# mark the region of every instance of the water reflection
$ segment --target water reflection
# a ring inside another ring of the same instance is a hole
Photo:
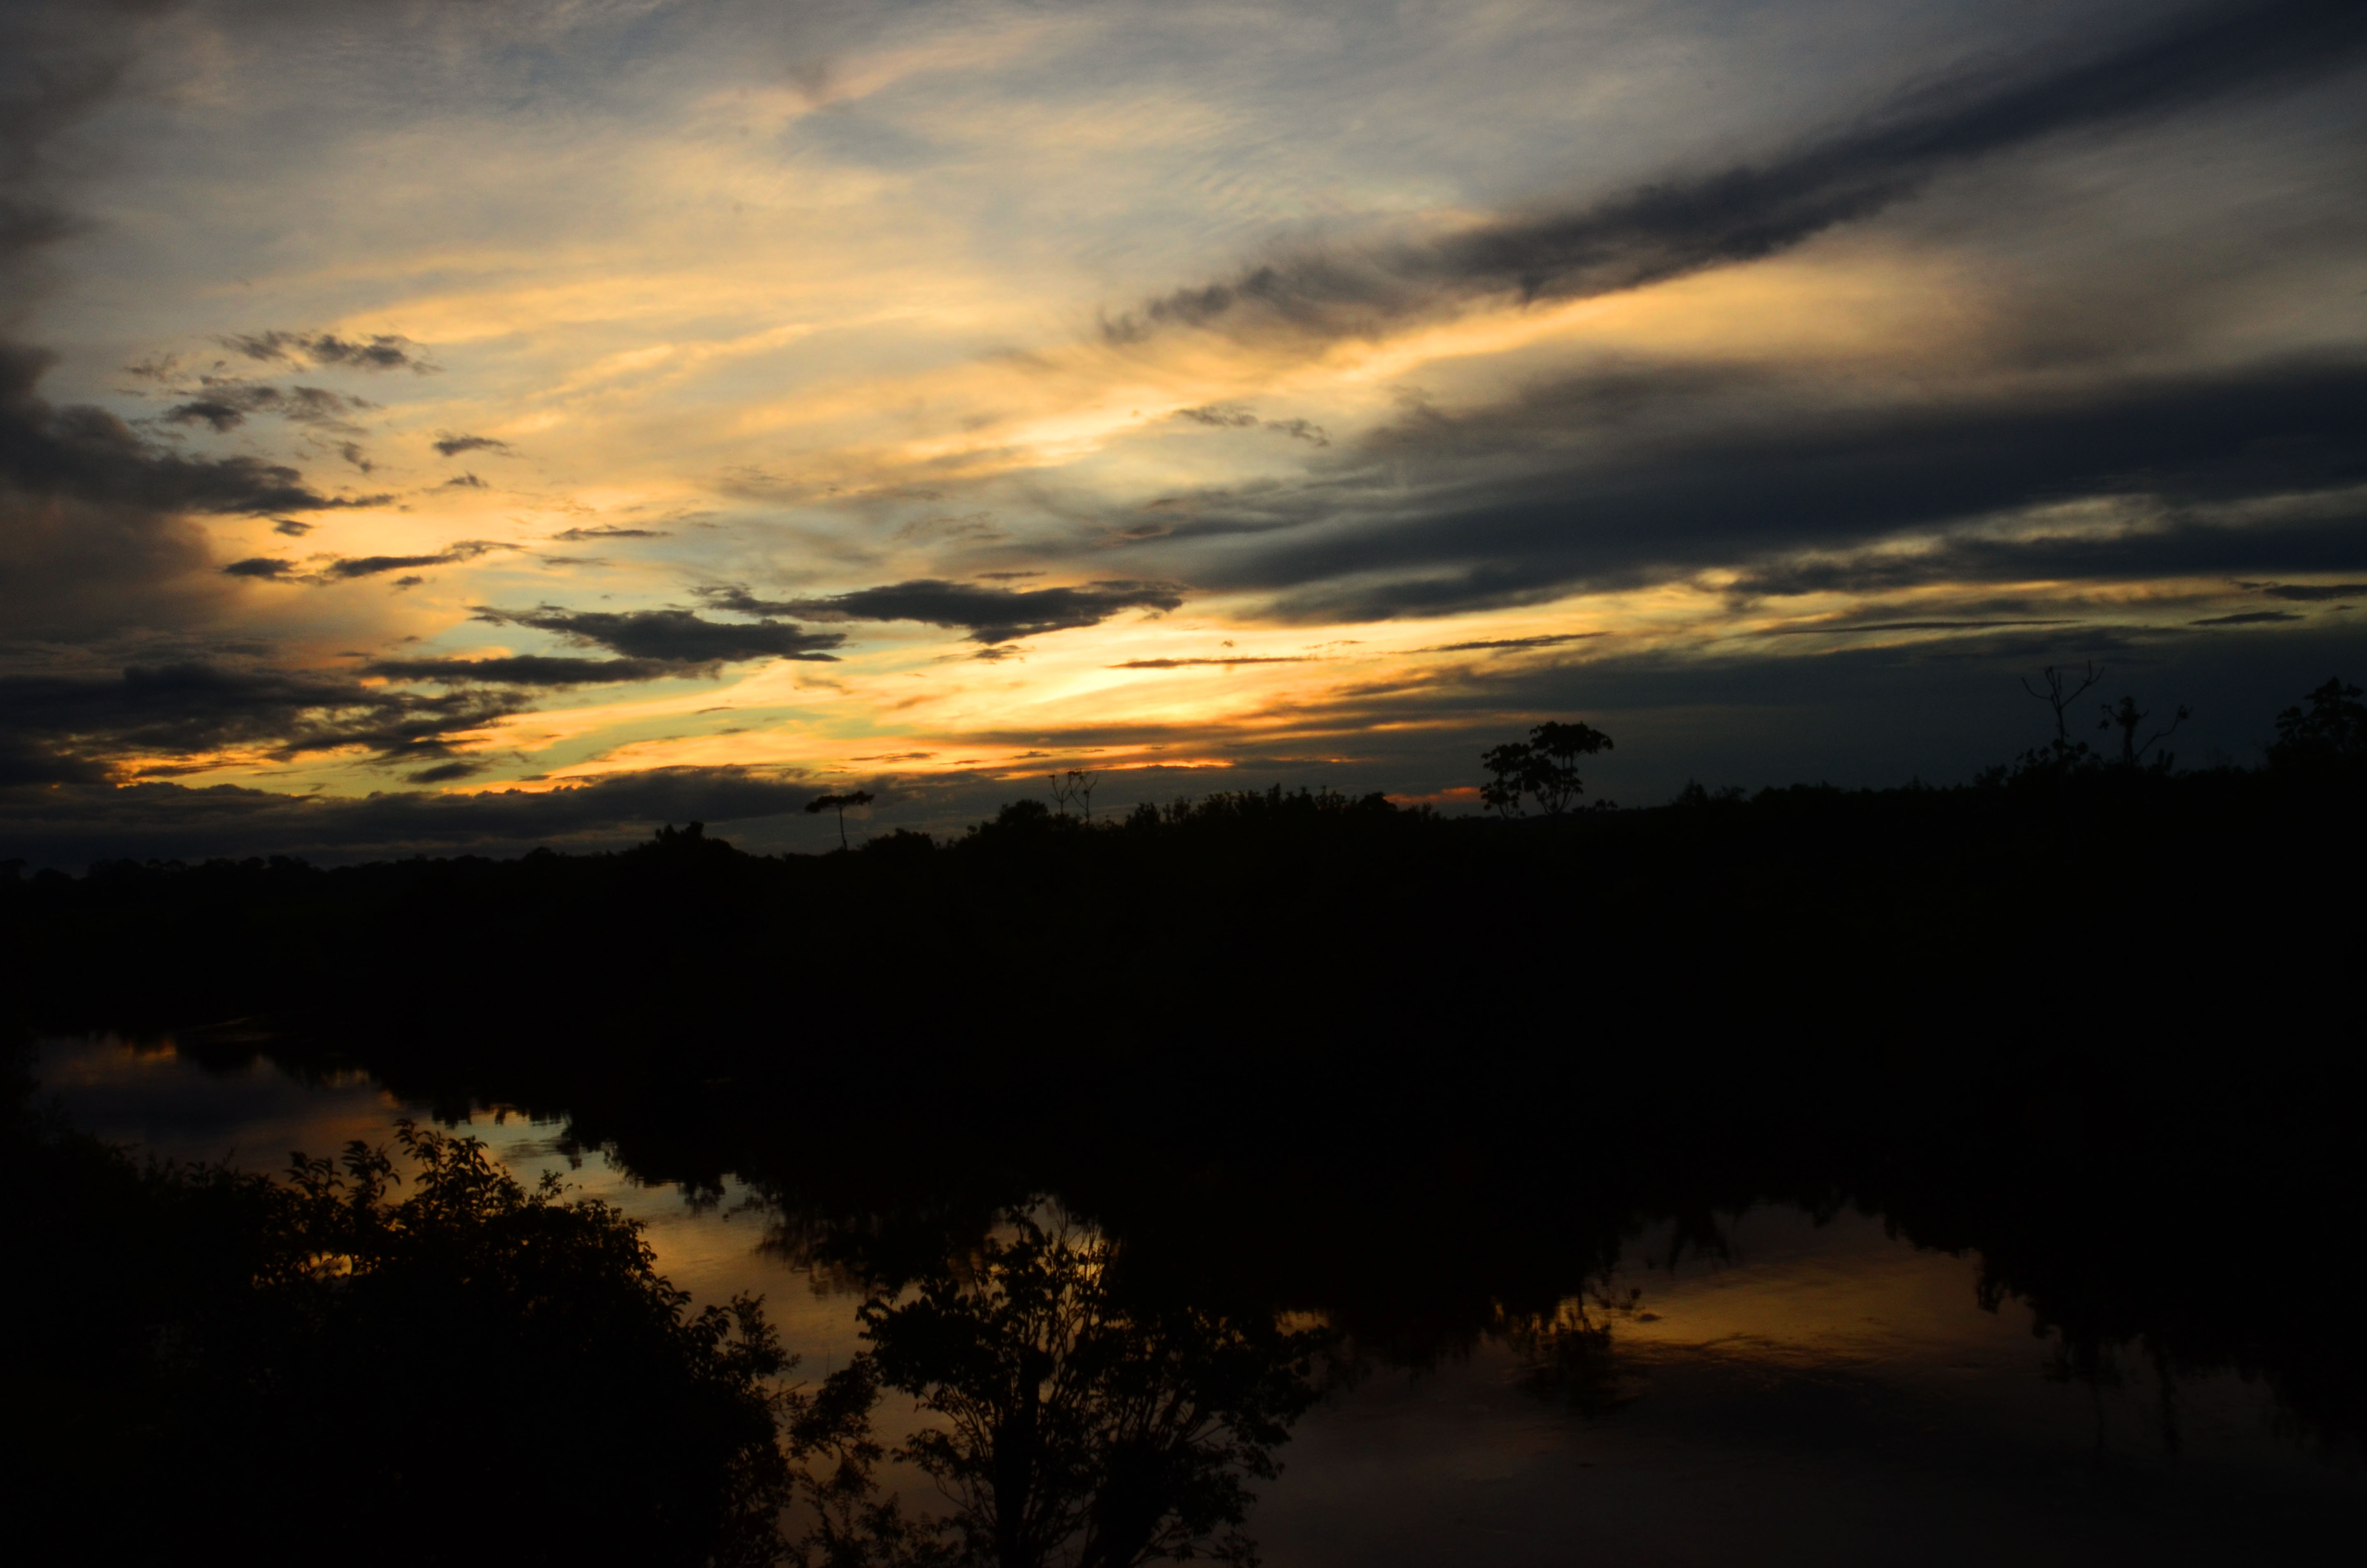
[[[1749,1174],[1664,1155],[1659,1175],[1542,1180],[1517,1138],[1493,1152],[1303,1134],[1257,1153],[1170,1139],[1156,1161],[936,1127],[920,1143],[889,1141],[881,1120],[796,1112],[797,1100],[740,1092],[602,1104],[567,1124],[481,1126],[522,1173],[561,1169],[654,1223],[660,1266],[708,1303],[759,1291],[802,1362],[787,1435],[804,1479],[788,1533],[818,1562],[1103,1563],[1261,1551],[1274,1565],[1560,1562],[1581,1552],[1650,1561],[2212,1561],[2333,1529],[2361,1499],[2354,1350],[2325,1335],[2327,1298],[2286,1295],[2313,1262],[2271,1245],[2294,1227],[2258,1190],[2182,1216],[2210,1245],[2162,1246],[2179,1227],[2123,1208],[2110,1172],[2084,1185],[2022,1173],[1865,1177],[1840,1161],[1759,1161]],[[323,1077],[307,1087],[254,1060],[221,1078],[154,1055],[141,1094],[195,1106],[242,1084],[254,1091],[251,1126],[218,1098],[200,1134],[222,1146],[326,1146],[401,1106],[364,1078]],[[169,1124],[111,1076],[112,1047],[52,1054],[48,1077],[86,1120],[119,1136]],[[2193,1284],[2205,1253],[2241,1276],[2215,1292]],[[674,1190],[637,1185],[631,1172],[697,1176]]]
[[[1271,1311],[1228,1312],[1165,1294],[1131,1270],[1122,1247],[1040,1206],[1003,1212],[990,1235],[909,1277],[876,1280],[857,1312],[867,1348],[798,1401],[789,1435],[816,1517],[806,1547],[827,1563],[972,1562],[1023,1568],[1056,1563],[1097,1568],[1200,1557],[1247,1562],[1256,1555],[1243,1529],[1253,1496],[1248,1483],[1277,1475],[1274,1452],[1319,1393],[1315,1363],[1332,1337],[1317,1329],[1284,1326]],[[951,1511],[910,1511],[881,1491],[875,1472],[884,1460],[908,1464],[934,1483]],[[929,1423],[890,1450],[873,1432],[873,1411],[889,1391],[907,1395]]]

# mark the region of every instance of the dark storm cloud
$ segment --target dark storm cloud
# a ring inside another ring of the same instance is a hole
[[[697,585],[690,591],[710,609],[745,615],[768,616],[805,613],[788,602],[767,600],[753,594],[743,584]],[[567,539],[573,531],[555,536]]]
[[[136,507],[151,511],[260,514],[379,503],[384,497],[334,499],[306,487],[298,469],[249,457],[192,459],[145,443],[122,419],[86,404],[55,409],[36,395],[37,383],[55,357],[44,351],[0,344],[0,480],[23,495],[57,495],[98,504]]]
[[[1184,602],[1180,585],[1164,581],[1104,581],[1073,587],[1015,590],[934,580],[919,580],[828,597],[777,603],[755,599],[743,589],[727,586],[695,590],[714,607],[750,613],[794,614],[819,620],[911,621],[967,630],[970,640],[991,645],[1054,631],[1094,626],[1128,608],[1172,611]]]
[[[2330,584],[2260,584],[2260,591],[2269,596],[2293,602],[2323,602],[2367,595],[2367,583],[2351,582]]]
[[[201,423],[209,424],[218,433],[226,432],[243,423],[247,411],[233,400],[210,397],[182,403],[168,410],[163,417],[166,422],[185,424]]]
[[[192,457],[153,446],[113,413],[90,406],[52,407],[35,389],[51,356],[40,351],[0,343],[0,619],[17,634],[83,642],[131,626],[178,626],[210,618],[216,609],[209,546],[192,513],[279,514],[382,503],[386,496],[332,497],[310,487],[297,468],[251,457]],[[281,532],[299,525],[282,515]]]
[[[515,547],[496,542],[466,540],[454,543],[439,552],[425,555],[376,556],[334,559],[322,569],[322,575],[334,581],[347,581],[395,571],[453,564],[475,559],[491,551]]]
[[[363,674],[449,685],[489,684],[554,688],[676,678],[712,673],[721,660],[693,662],[648,658],[599,660],[543,656],[504,656],[473,660],[392,660],[377,661],[364,667]]]
[[[221,570],[227,575],[262,580],[277,580],[289,577],[299,572],[298,563],[283,558],[256,557],[241,559],[225,565]]]
[[[488,488],[485,481],[472,473],[464,473],[443,481],[443,488],[459,488],[481,489]]]
[[[227,748],[255,748],[282,761],[325,751],[362,748],[383,764],[443,760],[453,755],[453,738],[515,709],[515,702],[503,694],[459,692],[433,697],[367,686],[336,673],[240,668],[192,661],[125,670],[110,675],[14,675],[0,677],[0,740],[16,758],[21,781],[26,758],[46,759],[52,779],[68,783],[141,756],[203,754]]]
[[[629,659],[652,660],[676,666],[733,662],[766,658],[834,662],[831,649],[844,643],[844,634],[809,632],[792,623],[764,622],[752,625],[707,621],[691,611],[669,609],[626,612],[572,611],[547,605],[527,613],[481,608],[480,619],[549,631],[578,643],[603,646]]]
[[[712,826],[799,814],[813,794],[812,782],[778,773],[738,768],[681,768],[610,775],[590,783],[552,788],[447,795],[392,792],[360,798],[299,797],[230,785],[198,788],[155,782],[119,787],[93,782],[62,783],[38,789],[0,789],[0,855],[74,867],[102,858],[243,856],[280,852],[334,861],[468,852],[516,853],[541,842],[573,848],[619,847],[646,838],[660,824],[701,820]],[[446,761],[408,775],[413,784],[442,783],[467,761]]]
[[[509,443],[499,439],[447,432],[439,434],[433,444],[436,450],[444,457],[450,457],[472,451],[482,450],[511,456],[513,449]]]
[[[239,426],[250,414],[271,413],[295,423],[346,433],[358,433],[345,415],[379,407],[377,403],[323,389],[298,385],[284,392],[275,386],[231,378],[202,378],[200,390],[189,400],[171,408],[162,416],[165,422],[183,424],[205,423],[220,434]]]
[[[2304,619],[2302,615],[2290,612],[2271,610],[2234,614],[2193,620],[2188,624],[2197,626],[2228,626],[2263,625],[2295,622]]]
[[[473,560],[492,551],[516,547],[494,541],[462,540],[433,554],[391,555],[330,558],[309,570],[284,558],[255,557],[232,562],[220,569],[228,576],[317,585]]]
[[[417,345],[399,334],[378,334],[363,339],[343,339],[333,333],[271,330],[256,333],[226,335],[217,340],[253,361],[306,366],[334,366],[368,370],[410,369],[422,375],[438,369],[417,354]]]
[[[126,627],[185,623],[206,616],[222,590],[208,577],[205,536],[182,512],[187,491],[214,502],[300,489],[295,473],[248,460],[164,469],[122,423],[95,408],[53,409],[34,394],[50,355],[0,340],[0,622],[15,636],[84,642]],[[50,141],[111,99],[130,63],[136,14],[147,6],[107,3],[48,4],[26,0],[0,8],[0,294],[11,321],[43,282],[31,265],[38,254],[79,227],[56,189],[45,156]],[[319,500],[305,491],[292,507]]]
[[[2224,0],[2191,10],[2176,23],[2079,58],[1979,63],[1909,89],[1856,124],[1756,162],[1637,187],[1579,209],[1498,221],[1430,242],[1358,254],[1311,252],[1251,268],[1229,280],[1174,291],[1104,325],[1111,342],[1135,341],[1160,325],[1353,335],[1470,297],[1576,298],[1629,289],[1715,266],[1762,258],[1910,198],[1946,169],[2078,129],[2120,127],[2165,117],[2237,92],[2273,88],[2348,66],[2367,48],[2367,8],[2349,0]]]
[[[2210,577],[2249,570],[2352,571],[2367,561],[2367,503],[2336,514],[2231,524],[2207,517],[2174,515],[2157,525],[2102,536],[2071,533],[2008,538],[1956,537],[1907,556],[1882,549],[1836,559],[1777,565],[1738,579],[1730,592],[1738,599],[1777,598],[1820,592],[1873,593],[1938,584],[2029,581],[2096,582],[2164,577]],[[2285,597],[2305,601],[2322,596],[2305,592]]]
[[[1680,376],[1665,397],[1637,393],[1607,406],[1594,380],[1534,388],[1514,401],[1451,416],[1424,408],[1366,439],[1353,462],[1321,482],[1206,503],[1165,541],[1228,547],[1194,568],[1205,587],[1272,592],[1284,616],[1375,618],[1531,602],[1582,587],[1614,588],[1740,563],[1735,597],[1886,590],[1950,580],[2357,573],[2367,569],[2367,529],[2345,490],[2367,479],[2367,364],[2312,358],[2098,385],[1874,406],[1830,404],[1813,385]],[[1863,547],[1889,535],[1937,530],[2030,506],[2101,497],[2149,508],[2149,523],[2102,531],[2068,523],[2022,537],[1954,534],[1916,551]],[[2230,518],[2248,502],[2316,493],[2307,515]]]

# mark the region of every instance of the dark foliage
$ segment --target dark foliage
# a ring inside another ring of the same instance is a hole
[[[961,1533],[878,1512],[866,1418],[885,1393],[980,1398],[991,1381],[946,1347],[1003,1309],[980,1297],[981,1239],[1046,1193],[1123,1251],[1132,1324],[1185,1306],[1238,1325],[1319,1313],[1364,1359],[1420,1365],[1499,1334],[1524,1348],[1540,1389],[1582,1412],[1618,1405],[1615,1313],[1588,1294],[1648,1219],[1714,1246],[1724,1213],[1760,1200],[1880,1213],[1919,1245],[1979,1251],[1992,1291],[2030,1302],[2079,1374],[2127,1345],[2179,1375],[2225,1368],[2272,1384],[2304,1432],[2350,1441],[2367,1429],[2367,1368],[2352,1324],[2340,1219],[2365,1197],[2347,1096],[2361,1028],[2339,980],[2357,960],[2348,901],[2365,864],[2356,693],[2336,682],[2285,716],[2272,766],[2184,773],[2110,763],[2069,739],[1962,789],[1691,791],[1669,807],[1512,821],[1446,818],[1376,797],[1243,791],[1085,822],[1026,800],[950,843],[898,832],[844,854],[763,859],[688,830],[617,855],[410,862],[324,872],[290,862],[123,866],[0,882],[18,1007],[45,1025],[175,1029],[183,1054],[239,1062],[259,1048],[187,1026],[248,1016],[274,1058],[302,1070],[360,1065],[415,1104],[500,1103],[559,1114],[646,1176],[710,1185],[733,1171],[778,1205],[781,1246],[878,1291],[873,1357],[799,1406],[805,1453],[852,1459],[834,1502],[879,1552],[934,1551]],[[889,1314],[905,1284],[942,1297],[934,1327]],[[2197,1285],[2237,1249],[2252,1269],[2242,1292]],[[1072,1445],[1064,1496],[1104,1484]],[[936,1456],[957,1477],[977,1453]]]
[[[1584,789],[1576,767],[1580,758],[1614,748],[1612,738],[1582,723],[1546,722],[1532,729],[1529,741],[1501,744],[1483,754],[1482,762],[1491,777],[1479,792],[1484,804],[1506,818],[1523,814],[1523,797],[1532,798],[1549,816],[1559,816],[1575,805]]]
[[[2305,709],[2298,705],[2285,709],[2276,719],[2277,739],[2267,750],[2272,767],[2325,771],[2367,767],[2367,704],[2361,703],[2361,688],[2345,683],[2337,676],[2309,694]]]
[[[1254,1562],[1243,1527],[1253,1498],[1247,1483],[1278,1473],[1272,1453],[1319,1392],[1312,1364],[1330,1337],[1280,1326],[1270,1305],[1234,1313],[1140,1285],[1119,1245],[1031,1205],[1005,1207],[985,1236],[927,1259],[914,1277],[878,1276],[858,1314],[871,1348],[810,1394],[795,1395],[790,1433],[814,1524],[801,1542],[805,1561],[835,1566],[990,1563],[1001,1568],[1120,1568],[1200,1557]],[[955,1506],[949,1514],[909,1513],[874,1480],[874,1468],[889,1456],[918,1468]],[[889,1454],[871,1434],[870,1411],[889,1390],[903,1393],[934,1419]]]
[[[697,1313],[655,1272],[638,1226],[601,1203],[523,1190],[474,1143],[403,1126],[403,1178],[385,1153],[353,1145],[341,1162],[297,1156],[289,1179],[146,1165],[55,1125],[18,1114],[5,1141],[8,1255],[18,1277],[6,1337],[12,1540],[44,1562],[311,1562],[330,1541],[340,1562],[757,1563],[773,1561],[787,1471],[774,1442],[775,1377],[786,1361],[755,1302]]]

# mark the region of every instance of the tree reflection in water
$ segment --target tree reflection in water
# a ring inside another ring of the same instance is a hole
[[[1607,1416],[1632,1402],[1638,1392],[1615,1358],[1613,1333],[1615,1321],[1636,1315],[1642,1301],[1639,1288],[1619,1296],[1599,1280],[1545,1313],[1515,1313],[1500,1309],[1493,1329],[1521,1362],[1520,1385],[1585,1417]]]
[[[399,1123],[403,1163],[357,1141],[339,1160],[297,1156],[288,1179],[142,1162],[19,1106],[0,1108],[0,1252],[23,1272],[0,1323],[11,1541],[32,1562],[311,1562],[371,1564],[620,1562],[703,1568],[774,1563],[788,1478],[775,1430],[786,1355],[754,1299],[700,1310],[659,1273],[642,1227],[604,1202],[567,1196],[555,1179],[528,1190],[478,1142]],[[636,1445],[622,1463],[588,1462],[576,1436],[623,1433]]]
[[[1243,1526],[1252,1497],[1249,1483],[1278,1473],[1273,1452],[1320,1391],[1316,1369],[1331,1336],[1281,1321],[1270,1311],[1229,1312],[1184,1303],[1144,1285],[1112,1240],[1039,1206],[1006,1209],[988,1237],[906,1278],[878,1280],[859,1312],[869,1349],[811,1392],[797,1394],[788,1433],[813,1518],[797,1546],[803,1562],[832,1566],[993,1563],[1002,1568],[1112,1568],[1199,1557],[1242,1563],[1256,1560]],[[949,1514],[910,1513],[881,1487],[879,1466],[891,1460],[914,1466],[954,1505]],[[891,1450],[874,1435],[872,1415],[889,1390],[910,1395],[930,1424]]]

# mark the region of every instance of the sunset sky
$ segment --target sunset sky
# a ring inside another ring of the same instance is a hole
[[[2018,679],[2048,662],[2102,662],[2105,695],[2195,708],[2180,756],[2253,761],[2273,712],[2332,672],[2367,674],[2367,6],[2117,0],[1523,0],[1467,4],[794,4],[729,0],[0,0],[0,856],[379,852],[617,841],[695,816],[753,847],[823,848],[834,830],[795,809],[821,789],[873,788],[873,825],[956,826],[1073,766],[1100,771],[1102,805],[1282,782],[1472,806],[1478,751],[1544,718],[1584,718],[1615,736],[1594,791],[1650,805],[1683,784],[1960,780],[2051,732]]]

